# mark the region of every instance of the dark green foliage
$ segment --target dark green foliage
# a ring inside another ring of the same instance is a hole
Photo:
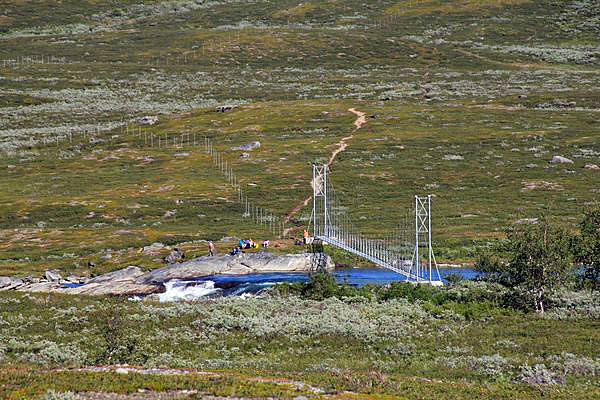
[[[136,331],[131,323],[126,320],[126,316],[124,311],[119,309],[117,304],[110,304],[117,307],[111,308],[107,308],[98,313],[96,327],[103,342],[100,352],[96,355],[96,363],[103,364],[142,364],[147,361],[151,353],[150,348],[144,345],[145,341],[142,336],[143,332]]]
[[[507,230],[507,240],[481,253],[476,264],[476,271],[490,274],[490,278],[497,281],[510,288],[523,290],[533,299],[536,311],[544,313],[544,303],[549,292],[567,282],[573,272],[572,237],[566,230],[559,226],[550,222],[544,215],[537,224],[529,225],[517,225]]]
[[[582,263],[584,267],[584,277],[587,285],[596,290],[600,289],[600,208],[596,208],[588,210],[584,213],[584,217],[580,224],[581,234],[575,245],[576,251],[576,261]]]
[[[306,298],[317,300],[322,300],[334,296],[338,288],[335,279],[332,275],[325,272],[317,272],[319,273],[312,274],[308,283],[302,288],[302,295]]]
[[[446,274],[445,278],[447,282],[451,285],[454,285],[464,280],[465,278],[460,274],[455,273],[451,273],[447,275]]]
[[[458,284],[453,287],[446,287],[440,288],[421,285],[402,283],[394,283],[384,287],[377,285],[367,285],[360,287],[353,287],[346,284],[337,284],[333,276],[326,273],[319,273],[311,276],[310,282],[289,284],[287,283],[281,284],[276,287],[277,292],[282,295],[296,295],[306,299],[321,300],[332,297],[351,302],[360,299],[375,299],[381,302],[397,299],[407,299],[410,303],[418,302],[435,315],[441,318],[447,316],[449,311],[462,316],[467,319],[478,319],[488,316],[512,313],[510,302],[506,302],[500,288],[485,284],[479,286],[466,284],[462,287]]]

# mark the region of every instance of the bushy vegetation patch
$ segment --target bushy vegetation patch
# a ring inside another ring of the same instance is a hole
[[[598,5],[594,0],[377,1],[162,1],[3,1],[0,7],[0,275],[37,278],[48,268],[90,277],[134,264],[146,270],[160,267],[171,246],[181,247],[190,257],[206,254],[206,240],[213,239],[220,254],[229,251],[239,237],[280,241],[278,251],[301,251],[293,243],[310,219],[310,207],[301,207],[288,224],[290,238],[281,240],[243,217],[236,193],[198,145],[151,146],[147,138],[210,137],[252,201],[284,217],[311,195],[311,163],[324,163],[354,128],[351,106],[366,114],[367,123],[353,134],[333,163],[331,179],[358,229],[371,238],[382,238],[397,227],[416,194],[433,194],[433,228],[437,260],[471,263],[487,248],[486,270],[496,272],[497,282],[458,282],[441,289],[407,285],[356,288],[336,285],[326,276],[316,276],[307,285],[282,285],[272,297],[252,299],[214,299],[171,305],[51,295],[0,293],[0,398],[70,397],[68,392],[95,391],[114,392],[197,390],[188,396],[318,397],[319,393],[244,379],[241,375],[287,376],[321,386],[339,396],[399,395],[411,398],[598,398],[598,367],[597,225],[598,165]],[[233,371],[234,377],[162,377],[104,371],[55,371],[94,363]],[[358,266],[357,258],[333,253],[339,265]],[[262,147],[245,154],[233,148],[259,140]],[[505,241],[502,226],[518,225]],[[555,223],[548,225],[538,216],[543,209]],[[544,307],[544,317],[529,312]],[[165,247],[147,250],[156,241]],[[556,279],[566,269],[573,274]]]
[[[543,364],[555,375],[565,377],[570,390],[598,378],[598,360],[595,350],[599,339],[594,319],[580,315],[567,320],[547,318],[541,319],[532,314],[508,312],[491,303],[474,301],[475,298],[489,298],[490,284],[475,283],[472,287],[456,287],[448,290],[454,301],[440,302],[425,289],[395,289],[398,297],[385,300],[373,293],[371,299],[363,296],[330,297],[322,301],[303,299],[292,295],[245,299],[233,298],[209,299],[198,302],[163,304],[149,302],[133,303],[126,300],[33,294],[1,293],[0,330],[2,373],[11,376],[6,366],[36,364],[35,368],[78,367],[98,363],[105,365],[143,365],[148,368],[241,369],[257,370],[312,380],[313,373],[325,374],[331,380],[317,379],[312,382],[342,390],[366,390],[372,384],[377,393],[394,393],[406,377],[418,376],[451,382],[467,380],[471,382],[510,382],[522,373],[521,366]],[[58,384],[42,389],[43,394],[50,388],[64,392],[85,389],[82,384]],[[117,391],[119,374],[112,374],[104,387]],[[170,378],[163,378],[163,382],[177,382]],[[460,303],[461,299],[471,298],[470,302]]]

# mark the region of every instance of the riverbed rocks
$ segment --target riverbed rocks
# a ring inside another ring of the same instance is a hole
[[[298,254],[276,255],[269,253],[254,253],[248,254],[242,253],[235,256],[219,256],[213,257],[207,256],[198,258],[178,264],[171,264],[166,267],[149,272],[140,278],[146,282],[163,282],[173,279],[185,279],[219,274],[232,275],[240,275],[254,273],[281,272],[310,272],[315,262],[313,254]],[[325,269],[332,270],[335,266],[328,255]]]
[[[53,271],[47,270],[49,271],[45,271],[44,278],[45,276],[45,279],[51,282],[58,282],[62,280],[61,274],[57,272],[59,271]]]
[[[553,156],[550,162],[550,163],[561,164],[572,164],[573,162],[572,160],[562,156],[554,155],[556,156]]]
[[[53,292],[71,294],[126,296],[135,295],[145,295],[165,292],[164,282],[174,279],[189,279],[206,277],[219,274],[228,275],[241,275],[254,273],[285,272],[309,272],[314,270],[315,266],[319,263],[327,270],[334,270],[334,264],[329,256],[325,256],[324,264],[314,254],[297,254],[277,255],[266,252],[260,253],[243,253],[233,256],[228,255],[211,257],[207,256],[196,258],[186,262],[173,262],[162,268],[144,273],[138,266],[132,266],[95,277],[87,280],[73,276],[64,279],[55,271],[46,271],[43,279],[35,278],[25,280],[9,277],[0,277],[0,290],[16,290],[30,292]],[[83,285],[74,287],[70,284],[84,282]]]
[[[124,295],[147,294],[162,292],[164,288],[161,282],[154,284],[147,284],[139,281],[144,274],[140,268],[136,266],[129,266],[127,268],[115,271],[99,276],[88,281],[85,285],[72,288],[66,288],[62,290],[63,293],[74,294],[103,295]]]

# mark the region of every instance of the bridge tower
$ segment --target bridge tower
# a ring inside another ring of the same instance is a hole
[[[331,228],[331,219],[329,214],[328,193],[328,165],[325,164],[321,166],[313,164],[313,179],[312,183],[313,189],[313,200],[312,223],[314,231],[313,237],[324,236],[329,236]]]
[[[414,242],[410,237],[413,225],[407,221],[395,231],[381,239],[363,237],[355,227],[351,218],[343,209],[333,187],[329,181],[329,169],[327,165],[313,165],[313,208],[308,229],[313,229],[312,240],[314,254],[321,253],[323,244],[331,245],[363,258],[381,267],[389,269],[406,277],[406,281],[418,283],[427,283],[433,286],[443,285],[436,263],[432,245],[431,214],[431,195],[425,196],[415,196]],[[437,279],[433,279],[434,267],[437,274]],[[423,265],[422,258],[426,258],[427,262]]]
[[[431,195],[423,196],[415,195],[415,246],[413,256],[413,266],[417,282],[424,281],[423,276],[423,269],[427,269],[425,271],[429,284],[433,284],[432,277],[433,272],[432,269],[435,263],[435,257],[433,252],[431,222]],[[423,267],[421,260],[420,247],[425,248],[426,254],[426,263]]]

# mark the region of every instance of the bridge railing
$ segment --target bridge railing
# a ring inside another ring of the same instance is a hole
[[[430,216],[430,197],[423,198],[415,197],[414,218],[408,216],[399,221],[397,229],[382,239],[370,239],[359,233],[346,207],[342,207],[341,202],[329,178],[328,166],[313,166],[313,208],[311,218],[311,225],[315,238],[363,258],[379,266],[386,268],[403,275],[410,281],[427,281],[431,283],[441,284],[441,279],[436,267],[437,277],[434,276],[432,260],[433,254],[431,247]],[[427,266],[422,265],[421,255],[427,256],[428,260]],[[428,246],[427,250],[421,252],[420,247],[424,245]],[[427,209],[422,208],[427,203]]]

